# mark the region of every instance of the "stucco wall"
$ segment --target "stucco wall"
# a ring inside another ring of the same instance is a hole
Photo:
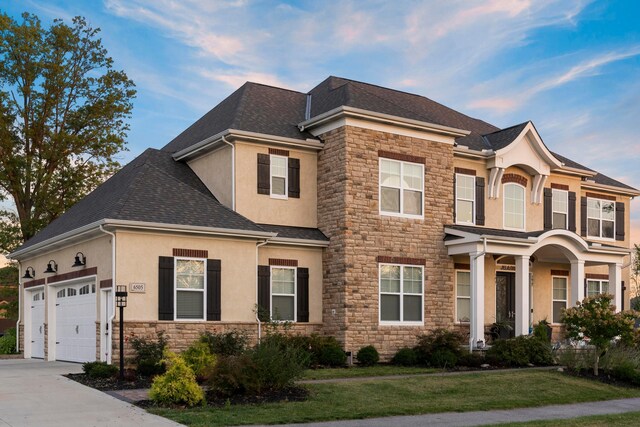
[[[220,149],[188,162],[189,165],[207,187],[221,203],[228,207],[232,207],[232,150],[230,146],[225,146]]]

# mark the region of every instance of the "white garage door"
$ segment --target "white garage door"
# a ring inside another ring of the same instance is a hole
[[[30,328],[31,336],[31,358],[44,358],[44,290],[39,290],[30,292],[31,304],[30,308],[31,312],[31,324]]]
[[[84,362],[96,360],[96,288],[94,283],[71,285],[58,288],[56,295],[56,359],[65,361]]]

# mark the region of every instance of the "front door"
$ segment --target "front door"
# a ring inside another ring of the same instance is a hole
[[[496,323],[500,325],[508,325],[508,336],[511,337],[515,336],[515,273],[511,272],[496,272]],[[506,333],[506,331],[502,331],[501,335]]]

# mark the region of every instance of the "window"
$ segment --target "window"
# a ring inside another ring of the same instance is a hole
[[[57,298],[64,298],[66,295],[66,291],[65,289],[61,289],[61,290],[57,292]]]
[[[556,189],[552,189],[552,229],[567,229],[568,227],[567,223],[568,217],[568,191]]]
[[[470,291],[470,271],[456,271],[456,322],[470,322],[470,302],[471,298]]]
[[[175,258],[175,319],[204,320],[206,311],[205,305],[206,301],[205,295],[206,289],[205,260],[201,259]]]
[[[288,158],[283,156],[271,155],[270,160],[271,197],[279,198],[287,198],[288,164]]]
[[[89,285],[85,285],[81,287],[79,291],[80,295],[84,295],[89,294]]]
[[[67,288],[67,297],[74,296],[78,295],[77,294],[77,290],[74,288]]]
[[[563,311],[567,306],[567,277],[552,277],[552,284],[553,288],[552,293],[552,310],[553,314],[552,323],[561,323],[563,316]]]
[[[523,186],[512,183],[508,183],[504,185],[504,228],[524,230],[525,226],[525,190]]]
[[[459,174],[456,174],[456,204],[455,208],[456,216],[456,223],[461,224],[474,224],[474,216],[475,211],[474,207],[475,201],[475,176]]]
[[[275,320],[288,321],[296,321],[296,269],[284,267],[271,267],[271,296],[272,300],[271,309],[271,318]]]
[[[613,239],[615,236],[615,203],[611,201],[589,198],[587,200],[587,233],[589,237],[596,237],[606,239]]]
[[[399,322],[406,323],[423,323],[423,266],[417,266],[396,265],[388,264],[380,264],[379,269],[380,303],[380,319],[381,323],[395,323]]]
[[[606,280],[597,280],[587,279],[587,296],[596,296],[596,295],[609,293],[609,282]]]
[[[35,293],[32,298],[33,301],[39,301],[40,299],[40,293]]]
[[[413,217],[422,217],[423,213],[423,199],[424,167],[420,164],[392,160],[384,158],[380,158],[379,172],[380,192],[380,212],[393,215]]]

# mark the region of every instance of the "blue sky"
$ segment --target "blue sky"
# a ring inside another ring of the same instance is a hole
[[[532,119],[549,148],[599,171],[640,188],[640,145],[635,127],[640,119],[640,2],[635,1],[507,0],[450,1],[384,1],[114,0],[27,0],[2,3],[2,10],[17,17],[23,10],[35,13],[48,23],[55,18],[71,19],[74,15],[84,15],[93,26],[101,28],[104,43],[118,68],[123,69],[136,83],[138,92],[129,135],[129,151],[120,158],[126,163],[147,147],[161,147],[247,80],[307,91],[331,74],[420,94],[501,127]],[[633,239],[640,243],[640,197],[632,203]]]

